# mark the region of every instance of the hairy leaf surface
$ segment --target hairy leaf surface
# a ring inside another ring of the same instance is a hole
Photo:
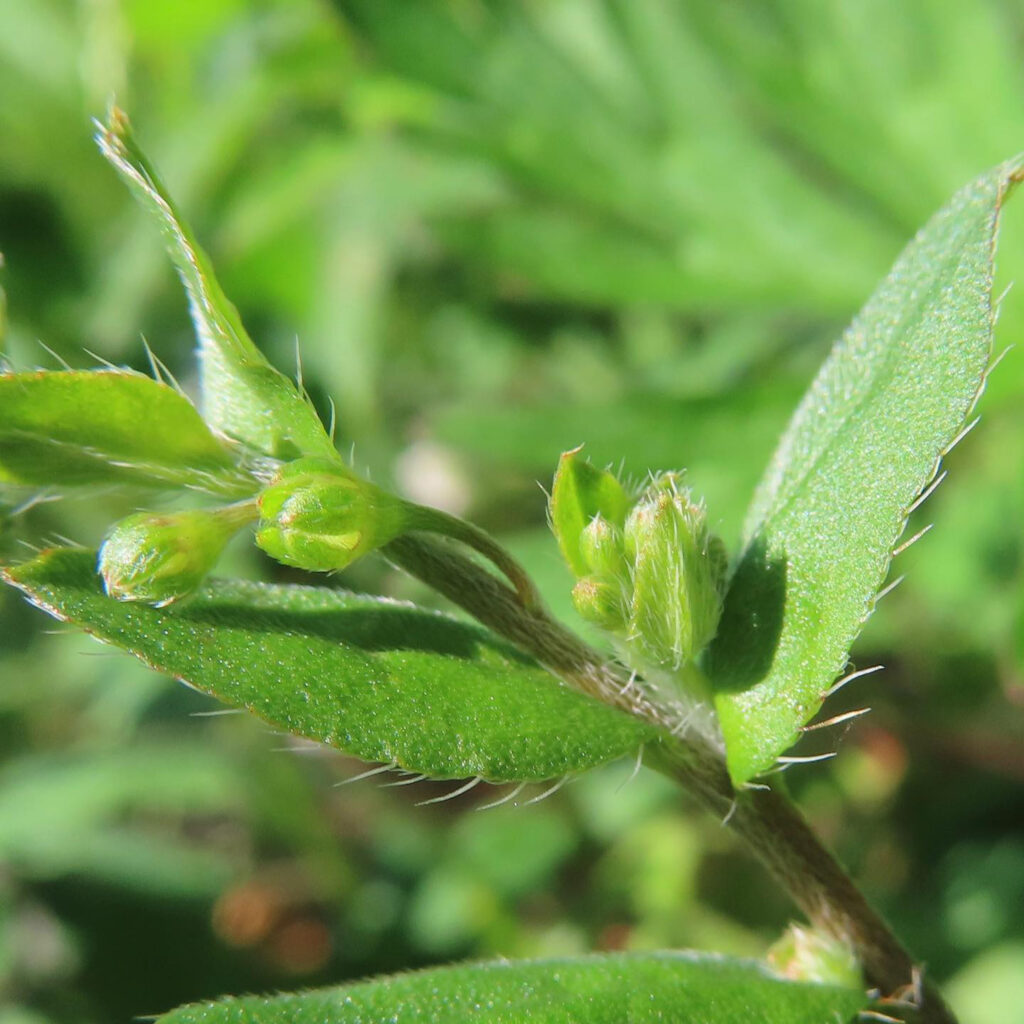
[[[212,434],[190,402],[171,387],[136,373],[112,371],[28,372],[0,375],[0,480],[29,485],[56,486],[119,482],[149,486],[192,485],[223,493],[245,490],[245,478],[235,470],[235,460],[229,449]]]
[[[350,1024],[458,1024],[469,1019],[484,1024],[512,1024],[527,1020],[540,1024],[646,1024],[671,1020],[677,1024],[819,1024],[851,1022],[868,1001],[862,992],[821,985],[793,983],[773,977],[755,963],[676,952],[664,952],[516,962],[503,961],[436,969],[299,994],[240,998],[182,1007],[160,1018],[159,1024]]]
[[[635,754],[653,730],[632,718],[574,691],[479,627],[402,603],[320,588],[214,581],[187,602],[162,609],[116,602],[103,595],[90,552],[58,548],[4,574],[38,606],[139,657],[142,661],[232,705],[242,706],[276,726],[364,758],[437,778],[481,777],[489,781],[540,781],[600,764],[625,754]]]
[[[940,458],[955,439],[980,392],[989,358],[994,320],[991,294],[994,248],[1001,206],[1022,165],[1002,164],[964,189],[918,234],[832,352],[796,412],[755,495],[746,523],[744,548],[731,584],[719,633],[708,659],[732,777],[740,783],[772,767],[820,707],[826,691],[843,670],[853,641],[873,607],[912,504],[937,471]]]

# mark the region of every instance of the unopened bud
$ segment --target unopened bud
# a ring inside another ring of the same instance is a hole
[[[625,617],[623,595],[620,586],[612,579],[595,576],[585,576],[578,581],[572,592],[573,605],[583,618],[607,630],[615,632],[621,631],[625,626]]]
[[[676,476],[668,474],[651,484],[626,521],[624,543],[626,554],[633,566],[633,591],[629,619],[629,635],[652,663],[676,668],[694,660],[716,634],[723,603],[727,559],[721,540],[707,529],[705,505],[693,502],[688,491],[678,489]]]
[[[255,517],[255,505],[246,503],[215,510],[191,510],[161,515],[142,513],[130,516],[117,523],[108,534],[99,551],[98,568],[108,595],[119,600],[148,602],[159,607],[167,605],[192,593],[207,575],[233,534]]]
[[[583,559],[591,573],[607,576],[618,577],[626,571],[622,530],[598,514],[590,522],[582,532],[580,539],[580,552]]]
[[[408,504],[349,472],[343,465],[324,459],[301,459],[286,466],[259,498],[260,521],[256,536],[257,545],[280,562],[310,571],[330,571],[344,568],[363,555],[395,539],[408,528],[409,512]]]
[[[856,988],[862,984],[862,977],[859,965],[850,947],[840,940],[805,926],[792,924],[768,951],[768,961],[779,974],[791,980]]]

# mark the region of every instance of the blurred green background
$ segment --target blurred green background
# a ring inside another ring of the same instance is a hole
[[[183,297],[153,231],[92,145],[90,122],[115,95],[207,248],[257,342],[288,372],[299,344],[306,383],[326,418],[334,399],[339,442],[373,478],[486,525],[529,564],[553,608],[570,619],[569,582],[545,527],[544,493],[560,451],[585,441],[592,457],[639,478],[649,469],[686,468],[724,536],[734,544],[747,500],[789,413],[833,341],[910,236],[962,183],[1024,147],[1024,4],[1016,0],[688,0],[0,0],[0,247],[8,311],[5,353],[14,368],[96,365],[97,358],[146,369],[142,339],[190,387],[192,334]],[[581,778],[535,807],[473,812],[494,793],[416,808],[446,786],[331,786],[362,766],[277,735],[77,635],[67,634],[8,590],[0,594],[0,1024],[110,1023],[222,993],[301,987],[459,958],[682,946],[761,956],[793,911],[720,826],[659,778],[618,764]],[[1024,548],[1024,355],[1018,347],[991,376],[979,426],[947,461],[951,476],[912,523],[936,528],[895,565],[907,580],[882,602],[854,656],[888,668],[845,689],[829,709],[875,708],[849,730],[837,760],[790,773],[800,803],[971,1024],[1012,1024],[1024,1003]],[[0,552],[12,559],[58,535],[92,545],[139,497],[96,493],[7,516],[26,496],[2,494]],[[433,600],[377,560],[324,583]],[[1024,202],[1009,205],[1000,255],[1000,289],[1024,270]],[[297,580],[242,543],[228,554],[222,573]],[[1016,342],[1024,325],[1024,292],[1003,301],[996,350]]]

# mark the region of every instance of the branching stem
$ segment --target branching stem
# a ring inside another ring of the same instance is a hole
[[[680,783],[720,820],[726,821],[818,930],[848,943],[857,955],[869,984],[887,998],[901,994],[908,1003],[918,1001],[918,1024],[957,1024],[951,1011],[882,918],[871,907],[838,862],[815,835],[802,815],[781,788],[734,790],[721,755],[697,735],[675,738],[666,734],[665,739],[645,752],[645,763]],[[383,549],[392,562],[446,596],[504,638],[521,647],[573,688],[663,727],[658,711],[638,687],[628,686],[629,674],[619,665],[609,662],[550,617],[540,605],[527,609],[513,590],[470,559],[427,537],[404,536]]]

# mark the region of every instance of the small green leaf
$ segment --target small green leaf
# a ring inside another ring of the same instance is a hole
[[[980,392],[990,355],[994,319],[991,294],[995,240],[1002,202],[1018,178],[1020,162],[996,167],[956,195],[905,250],[890,273],[830,355],[793,418],[760,485],[747,518],[744,549],[734,575],[708,665],[732,777],[738,784],[772,767],[820,707],[827,690],[845,667],[850,646],[872,610],[912,504],[936,473],[940,459],[956,437]]]
[[[305,993],[237,998],[182,1007],[158,1019],[158,1024],[320,1024],[458,1024],[470,1020],[488,1024],[508,1024],[528,1020],[534,1024],[650,1024],[667,1021],[684,1024],[846,1024],[869,1002],[861,991],[821,985],[790,982],[774,977],[756,963],[680,952],[661,952],[515,962],[503,961],[434,969]]]
[[[339,458],[316,413],[295,384],[270,365],[250,339],[235,308],[222,291],[208,259],[134,139],[127,117],[114,107],[106,125],[98,125],[97,141],[104,156],[110,161],[142,205],[158,222],[166,247],[186,289],[198,340],[204,416],[212,428],[266,455],[287,460],[303,454]]]
[[[174,389],[140,374],[116,371],[73,371],[0,374],[0,480],[26,485],[57,486],[120,482],[148,486],[195,486],[218,493],[239,494],[254,491],[253,480],[237,470],[233,453],[211,433],[191,403]]]
[[[580,455],[581,447],[562,454],[553,484],[550,505],[552,527],[565,560],[576,575],[582,577],[591,571],[582,549],[584,530],[595,516],[599,515],[614,527],[622,529],[628,507],[628,499],[621,485],[612,473],[596,468]]]
[[[279,728],[334,746],[356,756],[439,778],[481,777],[489,781],[539,781],[588,768],[636,751],[653,733],[652,727],[572,690],[480,628],[408,605],[321,588],[272,586],[221,581],[208,584],[185,604],[161,609],[113,601],[102,594],[91,553],[58,548],[4,574],[44,610],[138,656],[142,661],[230,704],[243,706]]]

